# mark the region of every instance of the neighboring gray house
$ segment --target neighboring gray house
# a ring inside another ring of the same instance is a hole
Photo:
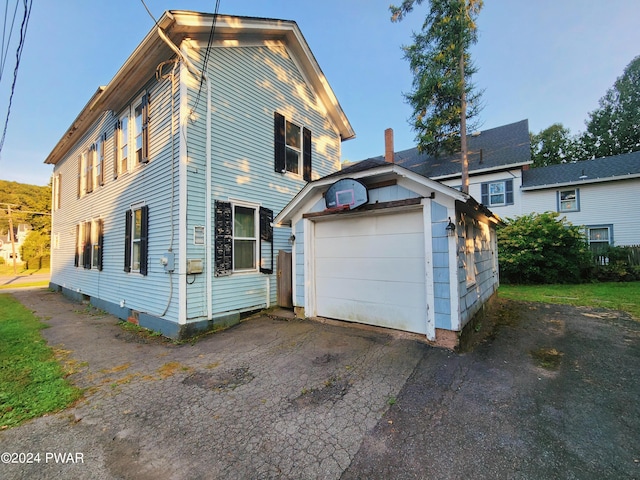
[[[111,313],[173,337],[181,337],[215,325],[236,323],[242,313],[268,307],[276,301],[275,257],[279,250],[290,250],[288,228],[273,228],[272,219],[307,182],[339,170],[342,141],[354,137],[354,132],[296,23],[291,21],[218,15],[213,40],[209,45],[214,15],[182,11],[166,12],[107,85],[98,89],[45,161],[53,166],[53,193],[51,286],[76,299],[87,300]]]
[[[640,217],[628,211],[628,207],[640,206],[640,152],[531,169],[531,159],[528,120],[518,122],[471,134],[468,138],[469,156],[470,194],[502,219],[515,217],[531,213],[558,212],[571,223],[585,228],[586,238],[596,252],[604,245],[640,245]],[[460,154],[449,155],[436,158],[418,152],[417,147],[394,153],[395,163],[427,177],[459,189],[461,182]]]
[[[637,214],[637,210],[640,205],[640,151],[627,154],[524,170],[521,191],[523,202],[523,213],[554,211],[558,212],[574,225],[584,226],[586,238],[594,252],[598,252],[604,246],[640,245],[640,218]]]

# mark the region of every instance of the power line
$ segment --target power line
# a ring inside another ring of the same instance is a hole
[[[32,6],[32,0],[23,0],[25,10],[20,30],[20,37],[16,55],[16,64],[14,68],[14,73],[13,78],[5,122],[2,137],[0,141],[0,156],[1,154],[6,136],[13,97],[17,80],[17,76],[21,57],[26,37],[26,34]]]
[[[6,63],[10,42],[12,35],[18,8],[18,0],[16,0],[13,16],[9,33],[8,38],[6,35],[7,20],[7,16],[9,9],[8,0],[6,0],[5,5],[5,12],[3,29],[2,42],[2,46],[0,50],[1,57],[0,60],[0,81],[1,81]],[[4,43],[6,38],[6,44]]]
[[[197,94],[195,103],[194,112],[198,107],[203,85],[209,59],[214,36],[215,34],[216,22],[218,15],[219,8],[220,4],[220,0],[216,0],[216,4],[213,19],[208,41],[207,48],[205,52],[205,56],[203,62],[202,75],[200,79],[199,89]]]

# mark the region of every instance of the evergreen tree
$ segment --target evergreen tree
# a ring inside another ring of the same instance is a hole
[[[477,43],[477,27],[475,21],[483,4],[483,0],[429,0],[430,8],[420,33],[413,33],[413,45],[402,47],[414,75],[413,91],[405,96],[408,102],[413,108],[412,118],[413,128],[417,134],[418,149],[437,156],[440,152],[452,153],[460,151],[462,155],[462,190],[468,193],[468,169],[466,136],[468,119],[475,117],[479,111],[479,93],[475,93],[470,78],[476,70],[471,61],[469,53],[470,45]],[[404,0],[400,6],[391,6],[392,21],[396,22],[412,11],[415,4],[421,4],[424,0]]]

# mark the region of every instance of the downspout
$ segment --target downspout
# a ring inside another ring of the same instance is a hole
[[[205,166],[205,197],[205,265],[207,266],[206,275],[207,307],[207,319],[212,319],[212,286],[211,229],[211,197],[212,193],[211,180],[211,145],[212,141],[211,130],[211,85],[205,73],[198,70],[188,58],[185,52],[181,51],[166,35],[161,28],[157,28],[158,35],[178,56],[191,74],[197,77],[202,77],[207,84],[207,96]],[[181,282],[180,287],[181,296],[185,301],[180,303],[180,323],[186,323],[186,285]],[[186,207],[186,184],[186,168],[181,183],[181,206]],[[186,263],[186,240],[180,243],[181,260],[179,272],[183,269]],[[186,235],[186,215],[180,215],[181,233]],[[186,132],[184,136],[186,143]],[[181,99],[184,97],[181,92]],[[185,225],[182,225],[183,220]]]

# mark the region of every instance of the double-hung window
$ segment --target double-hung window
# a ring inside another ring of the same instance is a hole
[[[145,94],[140,97],[132,104],[127,106],[119,118],[115,130],[115,149],[116,161],[114,171],[114,178],[121,174],[130,170],[136,165],[149,162],[149,95]]]
[[[586,226],[586,237],[591,251],[597,254],[604,251],[608,246],[612,244],[613,231],[613,225],[598,225],[594,226]]]
[[[579,199],[579,189],[569,189],[565,190],[561,190],[557,192],[558,212],[576,212],[580,210]]]
[[[118,175],[128,171],[129,159],[129,111],[128,107],[126,113],[120,117],[118,124],[118,131],[116,132],[117,140],[117,155]]]
[[[96,219],[90,221],[82,222],[76,226],[76,243],[75,266],[78,267],[82,266],[85,269],[93,269],[102,270],[103,264],[102,260],[103,256],[103,219]]]
[[[149,212],[148,206],[145,205],[137,207],[133,207],[126,211],[125,220],[125,236],[124,271],[139,273],[143,275],[147,275],[148,216]]]
[[[312,163],[312,138],[311,131],[307,128],[299,125],[286,118],[281,114],[275,111],[274,116],[274,168],[277,173],[290,173],[294,175],[302,175],[303,179],[307,181],[311,181]]]
[[[229,275],[235,272],[242,272],[259,271],[263,273],[273,273],[273,211],[267,208],[243,204],[234,204],[230,202],[215,201],[215,276]]]
[[[256,255],[257,239],[256,234],[257,228],[256,224],[257,220],[256,209],[251,207],[235,205],[233,211],[233,271],[252,270],[256,270]]]
[[[481,186],[481,203],[486,206],[490,207],[511,205],[514,203],[513,188],[513,180],[511,179],[505,180],[482,183]]]

